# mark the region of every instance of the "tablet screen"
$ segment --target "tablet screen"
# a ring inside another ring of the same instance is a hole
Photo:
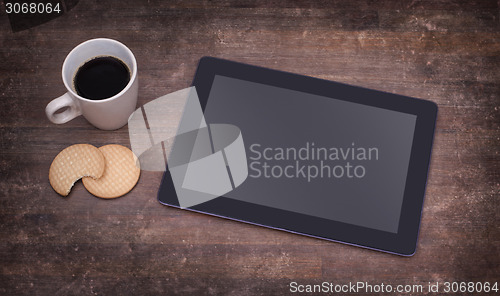
[[[230,123],[240,128],[245,146],[248,166],[248,176],[245,182],[229,193],[225,197],[259,205],[397,234],[407,177],[416,121],[415,115],[385,109],[244,80],[219,75],[215,75],[204,112],[207,123]]]

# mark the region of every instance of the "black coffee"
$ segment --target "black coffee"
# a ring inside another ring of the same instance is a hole
[[[130,72],[127,66],[120,60],[114,57],[108,56],[103,56],[94,58],[88,61],[79,68],[74,79],[74,86],[77,93],[82,97],[93,100],[100,100],[112,97],[124,89],[130,80]]]

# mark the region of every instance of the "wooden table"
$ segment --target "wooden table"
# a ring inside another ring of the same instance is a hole
[[[424,291],[413,295],[429,294],[428,283],[449,281],[500,282],[500,9],[497,0],[450,1],[198,1],[82,1],[64,15],[34,28],[13,33],[3,8],[0,20],[0,295],[82,295],[227,294],[231,295],[288,294],[292,283],[307,284],[365,282],[372,284],[423,284]],[[77,182],[68,198],[62,198],[49,186],[48,171],[51,161],[63,148],[76,143],[88,143],[98,146],[113,143],[129,146],[127,126],[116,131],[99,131],[81,117],[62,125],[51,124],[45,117],[44,108],[50,100],[64,93],[61,77],[61,66],[66,55],[77,44],[97,36],[121,40],[135,52],[139,67],[139,104],[144,104],[162,95],[189,86],[199,59],[208,55],[430,100],[440,106],[417,253],[407,258],[278,231],[162,206],[155,199],[162,174],[143,172],[138,184],[130,194],[115,200],[102,200],[92,196]]]

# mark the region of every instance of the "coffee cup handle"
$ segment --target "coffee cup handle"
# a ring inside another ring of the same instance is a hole
[[[71,97],[69,93],[65,93],[65,94],[51,101],[46,107],[45,112],[47,116],[50,121],[56,124],[62,124],[67,122],[73,119],[78,116],[82,115],[81,109],[78,103]],[[64,108],[68,108],[60,113],[57,112]]]

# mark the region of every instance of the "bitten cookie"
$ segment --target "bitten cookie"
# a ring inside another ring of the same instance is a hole
[[[134,187],[138,180],[140,175],[140,169],[138,160],[131,150],[121,145],[111,144],[113,145],[106,145],[99,148],[105,158],[106,166],[104,173],[101,178],[97,179],[89,178],[83,178],[82,181],[86,189],[95,196],[103,198],[114,198],[119,197],[129,192]]]
[[[83,177],[99,178],[103,175],[105,168],[105,159],[103,154],[94,146],[87,144],[77,144],[68,147],[61,151],[54,159],[49,170],[49,180],[51,185],[56,192],[63,196],[67,196],[71,190],[76,181]]]

